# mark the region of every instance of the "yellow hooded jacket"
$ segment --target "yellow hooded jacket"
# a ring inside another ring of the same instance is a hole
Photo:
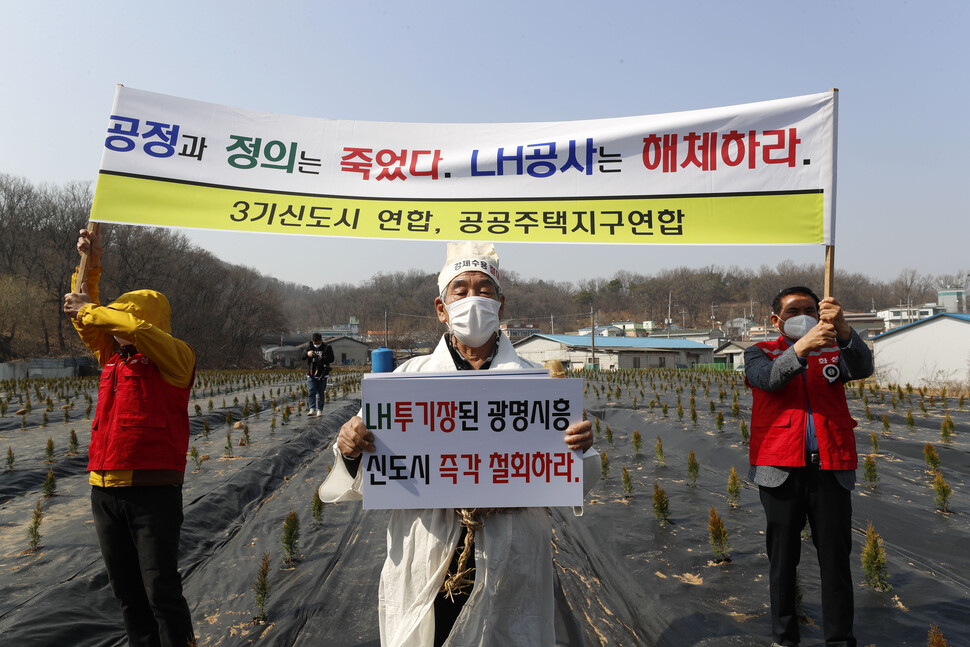
[[[92,303],[83,307],[72,322],[84,344],[94,353],[103,368],[119,348],[115,336],[131,341],[140,354],[152,361],[158,368],[163,380],[177,388],[188,389],[193,384],[196,359],[194,351],[189,344],[172,336],[170,324],[170,308],[167,298],[161,293],[151,290],[140,290],[127,293],[106,306],[100,306],[99,293],[100,268],[90,268],[87,275],[87,291]],[[181,483],[182,474],[170,474],[171,470],[107,470],[90,472],[89,483],[100,486],[121,486],[158,484],[176,482]],[[76,291],[77,272],[72,280],[72,290]]]

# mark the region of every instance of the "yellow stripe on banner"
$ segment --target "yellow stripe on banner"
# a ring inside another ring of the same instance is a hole
[[[92,221],[252,232],[300,234],[366,238],[476,240],[576,243],[716,244],[823,244],[823,196],[821,192],[714,196],[621,197],[475,200],[372,199],[300,195],[198,185],[102,173],[99,177],[92,210]]]

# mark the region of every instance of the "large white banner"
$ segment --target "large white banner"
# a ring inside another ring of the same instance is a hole
[[[92,219],[107,222],[261,232],[376,238],[606,243],[779,244],[834,244],[837,92],[678,113],[569,122],[469,124],[375,123],[262,113],[119,87],[108,123]]]
[[[531,371],[467,371],[452,373],[391,373],[366,375],[362,387],[362,419],[375,436],[376,452],[363,454],[363,505],[364,509],[562,506],[582,505],[582,452],[570,450],[564,442],[565,428],[582,420],[582,379],[551,379],[546,370]]]

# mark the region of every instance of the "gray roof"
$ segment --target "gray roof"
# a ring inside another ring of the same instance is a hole
[[[711,346],[698,342],[682,339],[659,337],[603,337],[597,336],[595,343],[596,349],[659,350],[713,350]],[[579,348],[587,348],[591,346],[590,336],[536,334],[514,343],[515,347],[534,337],[546,339],[568,346]]]

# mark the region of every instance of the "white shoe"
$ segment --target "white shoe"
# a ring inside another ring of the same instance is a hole
[[[311,408],[308,412],[308,416],[312,416],[316,415],[316,410]]]
[[[322,410],[317,410],[315,415],[319,417],[322,416]]]

